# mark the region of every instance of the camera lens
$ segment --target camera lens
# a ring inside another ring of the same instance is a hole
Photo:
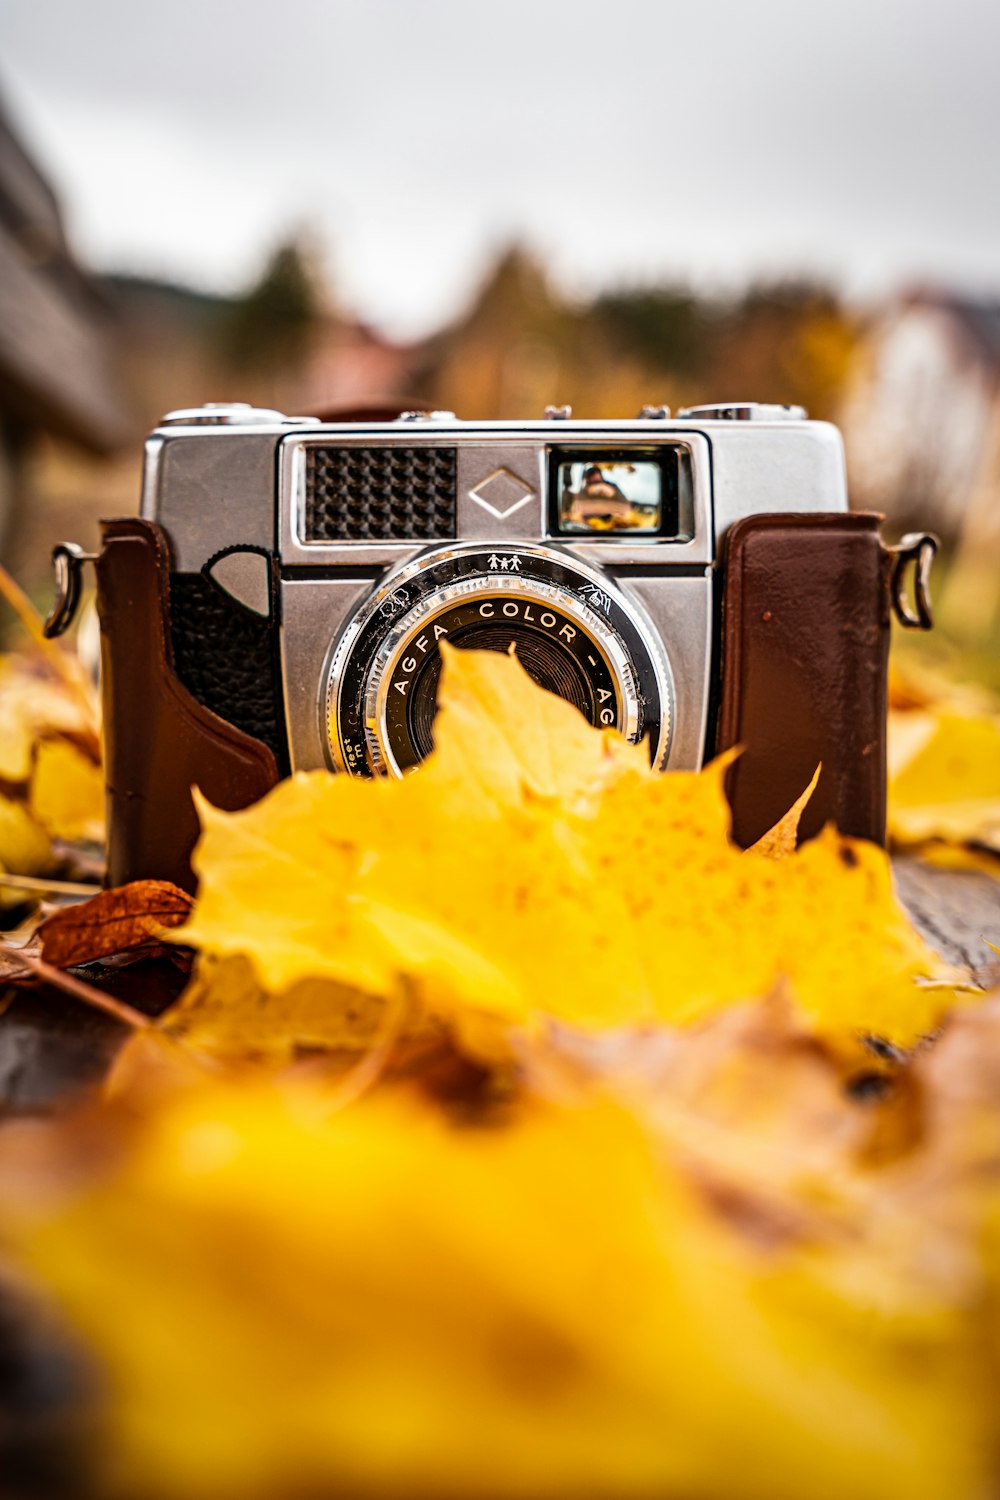
[[[514,649],[521,664],[538,685],[570,702],[592,723],[598,723],[594,691],[580,664],[550,638],[522,624],[474,623],[450,636],[452,645],[464,649],[487,650],[505,654]],[[434,653],[415,682],[408,704],[408,724],[413,744],[421,758],[432,749],[432,724],[437,705],[436,698],[441,666],[440,653]]]
[[[390,640],[369,708],[382,731],[391,760],[401,771],[426,756],[433,746],[432,728],[441,663],[438,641],[445,639],[458,649],[515,650],[522,665],[539,685],[571,702],[593,725],[620,725],[623,713],[623,689],[601,645],[587,629],[579,611],[568,612],[527,583],[521,592],[497,594],[485,587],[460,598],[434,601],[443,607],[404,625]]]
[[[431,752],[441,667],[440,643],[445,640],[454,648],[514,652],[537,684],[570,702],[593,726],[614,727],[632,741],[651,731],[651,756],[660,764],[668,742],[670,725],[669,672],[632,609],[602,574],[541,546],[503,552],[461,546],[426,554],[389,580],[360,610],[333,655],[326,697],[327,732],[335,765],[362,774],[383,771],[401,775]]]

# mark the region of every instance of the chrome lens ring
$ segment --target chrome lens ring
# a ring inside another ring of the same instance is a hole
[[[366,692],[365,709],[371,759],[374,767],[400,776],[407,768],[398,752],[401,717],[396,707],[404,707],[407,690],[426,658],[427,651],[436,649],[443,626],[437,622],[456,618],[455,603],[466,604],[488,626],[502,627],[506,621],[546,631],[559,648],[577,647],[585,653],[593,683],[594,721],[615,728],[631,741],[637,737],[640,719],[639,695],[634,670],[621,641],[592,609],[568,591],[526,576],[501,580],[490,575],[465,579],[428,596],[407,613],[388,634],[371,667]]]
[[[330,764],[357,774],[402,774],[430,749],[429,722],[440,664],[437,640],[450,635],[458,646],[512,641],[527,670],[547,687],[574,702],[592,723],[612,724],[630,741],[649,737],[652,763],[663,766],[671,739],[673,694],[669,663],[656,635],[641,611],[607,576],[563,550],[529,545],[514,549],[475,543],[432,549],[389,576],[359,609],[331,654],[322,707]]]

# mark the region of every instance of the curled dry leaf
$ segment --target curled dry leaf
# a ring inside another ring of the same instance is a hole
[[[57,968],[65,968],[83,964],[161,940],[164,931],[179,927],[189,917],[193,904],[191,896],[168,881],[142,880],[102,892],[87,901],[54,913],[40,926],[41,955],[45,962]]]
[[[25,943],[13,944],[5,941],[0,944],[0,985],[32,979],[34,976],[27,960],[41,958],[40,945],[36,939],[32,939]]]
[[[828,832],[780,862],[731,844],[721,761],[698,773],[654,773],[644,748],[589,728],[572,706],[536,687],[514,659],[491,653],[447,652],[433,756],[403,781],[367,781],[318,773],[293,777],[244,813],[227,814],[200,802],[204,830],[194,861],[201,882],[195,912],[177,937],[219,958],[248,958],[280,1027],[281,998],[294,986],[321,980],[384,1002],[405,986],[423,1014],[452,1028],[475,1056],[508,1055],[511,1027],[534,1032],[551,1020],[589,1030],[659,1021],[686,1022],[742,999],[765,994],[782,978],[813,1025],[832,1034],[871,1030],[905,1045],[933,1027],[949,996],[916,986],[918,975],[940,975],[943,967],[910,926],[894,894],[884,851]]]

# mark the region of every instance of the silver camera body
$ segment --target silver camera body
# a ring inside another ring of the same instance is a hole
[[[731,525],[753,515],[847,511],[844,452],[838,429],[792,408],[747,403],[669,412],[651,408],[632,421],[580,421],[561,411],[538,421],[462,422],[449,413],[409,413],[395,421],[326,423],[233,404],[172,413],[147,439],[141,515],[161,526],[170,548],[171,598],[182,609],[185,580],[196,579],[273,641],[273,682],[252,689],[275,694],[279,762],[285,771],[328,767],[360,774],[403,773],[429,750],[441,641],[517,652],[535,679],[576,703],[592,723],[614,725],[631,739],[648,741],[652,762],[665,769],[695,769],[714,752],[711,705],[719,680],[720,564]],[[211,624],[189,623],[175,654],[188,685],[216,714],[240,722],[198,685],[227,677],[227,647]]]

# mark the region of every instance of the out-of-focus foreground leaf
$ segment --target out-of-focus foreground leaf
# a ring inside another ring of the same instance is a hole
[[[247,1083],[181,1090],[134,1125],[118,1167],[73,1205],[25,1233],[29,1259],[102,1359],[109,1387],[98,1461],[114,1494],[217,1500],[295,1495],[657,1497],[939,1496],[984,1494],[991,1405],[977,1396],[976,1336],[962,1299],[898,1274],[900,1255],[881,1271],[867,1250],[863,1216],[849,1216],[831,1245],[805,1233],[757,1246],[719,1217],[635,1113],[598,1096],[558,1105],[526,1102],[505,1125],[459,1127],[409,1094],[382,1094],[330,1119],[307,1089]],[[920,1236],[916,1218],[895,1223],[896,1236]]]

